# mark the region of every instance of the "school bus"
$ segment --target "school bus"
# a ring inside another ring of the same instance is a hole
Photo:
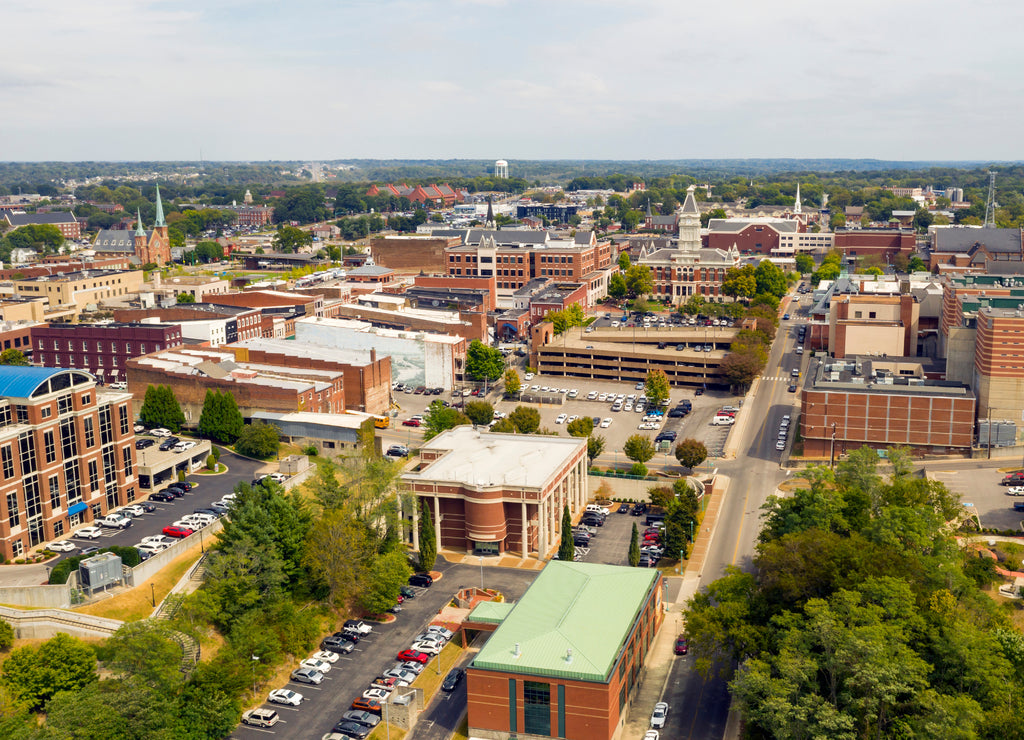
[[[387,429],[390,425],[390,417],[386,416],[378,415],[373,415],[374,423],[374,427],[381,429]]]

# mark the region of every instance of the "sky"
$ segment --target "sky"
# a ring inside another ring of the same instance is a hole
[[[1020,123],[1024,116],[1024,4],[1017,0],[860,0],[854,3],[831,0],[709,0],[286,0],[103,0],[34,0],[5,8],[0,49],[0,160],[239,160],[328,160],[352,158],[639,159],[824,157],[908,160],[1024,160]]]

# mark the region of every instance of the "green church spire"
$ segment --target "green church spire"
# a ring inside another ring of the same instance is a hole
[[[166,226],[160,193],[158,184],[156,187],[156,202],[155,206],[156,210],[155,219],[155,227],[164,227]]]
[[[145,231],[144,231],[141,219],[141,214],[139,209],[137,209],[137,228],[135,232],[135,236],[145,236]]]

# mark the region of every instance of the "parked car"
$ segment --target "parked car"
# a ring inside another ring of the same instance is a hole
[[[674,647],[674,653],[677,655],[686,655],[688,652],[688,640],[683,635],[679,635],[676,639]]]
[[[339,721],[332,729],[331,736],[337,733],[336,738],[342,738],[360,740],[368,736],[372,728],[366,726],[355,722],[345,721]]]
[[[407,649],[398,653],[397,660],[402,661],[410,661],[424,664],[428,662],[431,656],[423,652],[412,649]]]
[[[158,437],[168,437],[172,436],[172,432],[165,428],[157,428],[150,431],[150,435]]]
[[[381,717],[367,711],[359,710],[351,710],[344,713],[341,718],[342,721],[352,722],[372,728],[381,722]]]
[[[332,635],[326,637],[321,641],[320,646],[321,650],[337,654],[350,654],[354,649],[354,644],[350,641]]]
[[[152,446],[156,444],[156,441],[154,439],[146,438],[137,439],[135,445],[137,450],[142,450]]]
[[[162,531],[164,535],[176,538],[184,538],[190,536],[194,533],[194,530],[186,527],[170,525],[171,526],[164,527]]]
[[[180,438],[173,436],[167,438],[160,444],[159,449],[161,451],[170,451],[181,441]]]
[[[302,702],[304,698],[302,694],[288,689],[277,689],[271,691],[268,696],[268,702],[297,706]]]
[[[76,550],[78,547],[69,541],[65,540],[63,541],[57,541],[51,543],[45,548],[55,552],[70,552]]]
[[[304,666],[291,672],[290,676],[291,680],[298,682],[319,685],[323,680],[324,674],[315,668],[307,666]]]
[[[429,625],[426,630],[427,634],[437,635],[446,642],[451,640],[454,635],[452,631],[439,625]]]
[[[456,667],[449,672],[442,683],[441,688],[445,691],[453,691],[464,678],[465,672],[462,668]]]
[[[362,711],[374,713],[378,715],[382,713],[382,704],[377,700],[364,698],[361,696],[352,701],[351,708],[353,710]]]
[[[311,656],[308,660],[312,661],[316,661],[329,666],[338,661],[339,657],[338,655],[329,651],[318,651]]]
[[[657,702],[654,707],[651,717],[650,722],[651,727],[655,729],[663,729],[666,721],[669,710],[669,705],[665,702]]]
[[[137,551],[142,555],[146,556],[147,558],[160,552],[166,549],[165,545],[154,543],[140,543],[134,546]]]
[[[272,709],[262,708],[256,708],[243,713],[242,718],[242,722],[247,725],[266,728],[276,725],[280,720],[278,713]]]
[[[410,684],[414,681],[419,674],[410,668],[395,667],[384,672],[384,677],[392,677]],[[400,663],[399,666],[414,665],[422,670],[422,665],[418,663],[413,663]]]
[[[408,582],[410,586],[429,587],[432,585],[433,581],[432,577],[428,574],[422,573],[416,573],[409,577]]]
[[[343,628],[348,629],[353,629],[357,631],[361,634],[368,634],[372,631],[373,627],[360,620],[346,620],[343,625]]]
[[[124,529],[131,526],[132,522],[130,517],[125,514],[119,513],[112,513],[98,520],[98,524],[103,527],[111,528]]]
[[[368,699],[374,699],[382,702],[386,701],[391,692],[391,689],[374,688],[370,688],[363,692],[362,697]]]
[[[400,594],[403,598],[408,599],[414,598],[416,594],[415,590],[409,586],[400,586]]]
[[[402,426],[417,427],[422,426],[420,420],[414,419],[407,419],[402,422]]]
[[[172,502],[176,500],[176,496],[171,492],[164,491],[161,491],[150,494],[149,501]]]

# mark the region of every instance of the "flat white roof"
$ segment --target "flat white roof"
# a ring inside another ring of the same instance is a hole
[[[422,445],[421,450],[449,450],[443,456],[426,464],[422,471],[403,474],[402,479],[412,482],[421,481],[437,481],[456,482],[475,487],[491,487],[506,486],[542,489],[579,450],[587,448],[585,439],[560,437],[483,432],[466,424],[444,432]]]
[[[358,429],[365,420],[372,416],[367,414],[342,413],[344,414],[304,412],[283,413],[257,412],[253,417],[278,420],[285,422],[304,423],[350,429]]]
[[[236,342],[228,346],[235,347],[241,347],[304,358],[321,360],[353,365],[365,365],[370,363],[370,350],[334,347],[297,340],[255,338]]]
[[[307,324],[371,334],[385,338],[408,339],[418,339],[428,342],[454,345],[464,341],[463,337],[413,331],[398,330],[376,327],[368,322],[352,319],[341,319],[318,317],[307,317],[296,321],[296,324]]]

